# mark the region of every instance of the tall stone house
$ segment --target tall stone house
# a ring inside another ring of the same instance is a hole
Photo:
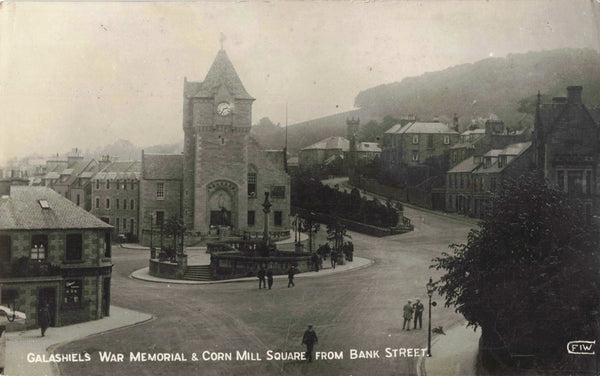
[[[123,235],[130,241],[137,241],[139,234],[139,207],[141,163],[137,161],[121,161],[111,162],[106,155],[103,159],[103,168],[92,177],[90,186],[91,190],[90,195],[91,199],[90,212],[107,223],[113,226],[115,236]]]
[[[290,179],[285,170],[285,160],[282,150],[270,151],[262,150],[256,141],[250,135],[253,98],[245,89],[224,49],[218,52],[203,82],[184,81],[183,96],[183,114],[184,150],[183,155],[143,155],[140,200],[140,217],[143,243],[148,244],[150,232],[159,224],[159,217],[163,221],[173,216],[182,218],[187,231],[185,240],[188,244],[213,236],[217,233],[244,236],[262,236],[265,222],[262,204],[268,192],[271,205],[267,225],[270,232],[277,237],[289,233],[290,195]],[[152,171],[149,165],[161,166],[158,171]]]
[[[583,86],[568,86],[567,91],[567,97],[554,97],[552,103],[542,104],[539,93],[535,116],[534,145],[534,154],[535,167],[540,170],[548,183],[557,188],[566,192],[570,197],[581,205],[583,215],[589,220],[600,218],[600,112],[596,109],[591,109],[584,105],[582,101]]]
[[[102,318],[109,315],[112,264],[111,257],[111,233],[113,228],[47,187],[11,186],[10,195],[0,197],[0,291],[2,304],[26,314],[25,324],[29,329],[38,326],[38,312],[42,305],[48,304],[51,318],[51,326],[60,326]]]

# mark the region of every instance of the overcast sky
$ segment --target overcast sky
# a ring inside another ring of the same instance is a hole
[[[74,147],[92,150],[120,139],[127,139],[140,146],[177,142],[183,138],[181,114],[183,79],[202,81],[220,47],[219,34],[226,35],[224,46],[247,91],[256,98],[253,108],[253,124],[264,116],[285,125],[285,106],[289,103],[289,124],[350,109],[359,91],[381,84],[494,56],[565,47],[600,49],[600,4],[597,0],[567,1],[545,1],[512,1],[308,2],[237,2],[149,3],[145,2],[97,3],[52,3],[38,2],[0,3],[0,166],[10,158],[36,153],[46,155],[65,152]]]

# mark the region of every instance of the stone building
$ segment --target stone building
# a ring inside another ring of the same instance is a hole
[[[140,161],[124,161],[110,162],[108,157],[103,157],[103,168],[92,177],[90,187],[90,195],[91,199],[90,212],[105,222],[114,226],[114,236],[124,235],[131,241],[138,240],[139,225],[140,181],[141,165]]]
[[[0,291],[2,303],[26,314],[26,327],[38,326],[38,310],[45,302],[50,306],[51,326],[59,326],[97,319],[109,315],[110,299],[110,286],[112,266],[111,257],[111,226],[103,222],[49,188],[43,187],[11,187],[10,195],[0,197]]]
[[[300,150],[299,153],[299,164],[301,169],[308,169],[315,166],[325,165],[336,159],[344,159],[344,155],[348,154],[350,150],[350,141],[344,137],[334,136],[319,141]]]
[[[462,161],[473,156],[481,156],[490,150],[495,149],[501,149],[511,144],[529,141],[530,136],[527,129],[509,127],[505,125],[503,121],[487,119],[484,124],[484,128],[470,129],[461,133],[459,142],[452,146],[450,150],[450,166],[453,167]]]
[[[396,166],[404,165],[409,166],[419,166],[430,158],[435,157],[445,158],[451,147],[459,141],[459,132],[449,128],[447,124],[439,122],[425,122],[413,121],[404,125],[401,123],[395,125],[384,133],[383,140],[381,157],[383,165],[388,169],[392,169]]]
[[[532,169],[532,151],[531,142],[523,142],[509,145],[502,149],[493,149],[481,156],[475,156],[465,159],[446,173],[446,210],[476,217],[482,217],[489,206],[492,195],[500,190],[505,179],[514,179]]]
[[[536,111],[534,137],[535,164],[537,169],[543,171],[544,178],[553,186],[568,193],[572,198],[581,204],[584,215],[591,221],[592,217],[600,218],[600,193],[599,189],[600,161],[600,111],[587,108],[582,101],[582,86],[568,86],[567,91],[567,97],[555,97],[550,104],[542,104],[539,93]]]
[[[220,49],[203,82],[191,82],[184,80],[183,105],[184,155],[145,155],[142,164],[140,219],[143,227],[143,243],[148,244],[152,217],[155,224],[160,216],[165,220],[172,216],[181,217],[187,230],[186,242],[191,243],[218,234],[257,236],[263,232],[264,214],[261,205],[267,191],[272,205],[268,225],[271,232],[278,237],[289,233],[290,193],[290,179],[286,172],[283,151],[264,151],[250,135],[253,97],[248,94],[224,50]],[[161,166],[154,172],[151,165]]]

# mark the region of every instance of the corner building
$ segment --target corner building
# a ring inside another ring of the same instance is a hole
[[[272,204],[269,215],[269,231],[277,238],[289,233],[290,191],[290,179],[285,170],[283,150],[270,151],[262,150],[250,134],[254,98],[246,91],[225,51],[220,49],[203,82],[184,81],[183,116],[184,144],[181,205],[183,221],[188,232],[186,243],[203,239],[216,233],[216,229],[228,229],[230,235],[262,236],[264,217],[262,206],[266,192],[270,193],[269,200]],[[157,197],[145,196],[144,200],[163,199],[165,192],[157,192]],[[156,213],[141,213],[146,220]],[[155,205],[143,205],[159,210],[160,202]]]

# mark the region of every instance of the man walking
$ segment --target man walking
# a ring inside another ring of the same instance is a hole
[[[48,305],[47,303],[44,303],[41,308],[39,312],[39,323],[41,330],[41,337],[45,336],[45,332],[49,326],[50,320],[50,315]]]
[[[288,271],[288,288],[291,286],[295,286],[294,283],[293,279],[294,279],[295,270],[294,266],[291,266]]]
[[[317,253],[313,253],[312,257],[311,255],[311,260],[314,266],[316,272],[320,271],[319,270],[320,258],[318,254]]]
[[[404,320],[403,325],[403,330],[411,331],[410,330],[410,325],[412,320],[413,308],[411,301],[407,301],[409,302],[403,307],[403,316]]]
[[[420,299],[416,299],[416,302],[413,307],[415,316],[414,317],[414,324],[413,329],[416,329],[417,325],[417,321],[419,324],[419,329],[422,329],[422,315],[424,310],[424,306],[423,305],[420,301]]]
[[[312,354],[314,346],[318,341],[317,336],[313,329],[312,330],[312,325],[308,325],[308,328],[304,333],[302,341],[302,344],[305,344],[307,349],[306,354],[306,358],[310,363],[312,360]]]
[[[273,273],[272,269],[269,268],[266,274],[268,283],[268,287],[270,290],[273,284]]]
[[[259,289],[264,288],[262,287],[266,288],[265,271],[261,266],[258,271],[258,274],[257,274],[259,281]]]

